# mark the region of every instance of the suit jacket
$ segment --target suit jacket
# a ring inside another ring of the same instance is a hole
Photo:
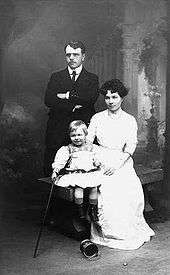
[[[63,70],[53,73],[48,83],[45,95],[45,104],[49,109],[49,119],[47,124],[46,141],[46,145],[50,147],[59,144],[63,144],[63,141],[68,132],[68,127],[69,123],[73,120],[81,119],[87,124],[89,123],[90,119],[95,112],[94,105],[98,97],[98,86],[99,88],[98,77],[94,74],[88,72],[83,68],[78,78],[74,84],[71,79],[67,68]],[[61,99],[57,97],[57,93],[65,93],[70,90],[70,95],[69,99]],[[76,105],[82,105],[82,108],[78,109],[73,112],[73,110]]]

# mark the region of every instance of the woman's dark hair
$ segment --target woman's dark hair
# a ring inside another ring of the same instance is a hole
[[[100,89],[100,93],[104,95],[104,96],[106,95],[108,90],[109,90],[113,93],[118,93],[121,98],[125,97],[128,94],[129,90],[129,89],[125,87],[123,83],[118,79],[114,79],[107,81],[102,85]]]
[[[69,41],[66,45],[65,43],[64,51],[66,51],[66,47],[69,46],[73,48],[74,49],[80,48],[83,55],[85,53],[86,49],[84,44],[80,41],[76,40],[71,40],[73,41]]]

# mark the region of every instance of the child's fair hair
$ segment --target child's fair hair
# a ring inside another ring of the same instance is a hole
[[[75,131],[79,128],[81,128],[86,136],[87,136],[88,133],[86,124],[81,120],[74,120],[76,121],[72,121],[69,125],[69,134],[74,131]]]

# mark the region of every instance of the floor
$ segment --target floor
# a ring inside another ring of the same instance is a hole
[[[1,227],[0,242],[1,246],[0,275],[43,275],[66,274],[70,275],[75,274],[79,275],[90,274],[94,275],[107,274],[131,274],[138,275],[151,274],[158,275],[170,274],[170,220],[163,221],[160,219],[149,219],[152,221],[151,226],[156,231],[156,236],[152,238],[151,242],[145,244],[139,249],[135,251],[124,251],[103,247],[99,247],[100,253],[100,257],[96,260],[91,261],[86,259],[81,253],[79,247],[79,241],[70,238],[54,231],[49,231],[45,226],[41,239],[37,257],[33,259],[33,254],[39,228],[39,221],[40,212],[38,207],[34,206],[23,208],[17,208],[12,205],[5,205],[5,209],[1,216]],[[4,204],[1,207],[3,210]]]

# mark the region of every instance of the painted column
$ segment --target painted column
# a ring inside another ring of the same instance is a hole
[[[133,46],[137,45],[133,43],[131,38],[133,38],[133,33],[134,32],[129,29],[130,28],[125,26],[124,29],[123,40],[124,38],[123,56],[124,56],[123,60],[124,64],[124,75],[123,79],[125,83],[130,90],[127,100],[129,105],[128,108],[131,113],[137,117],[138,115],[138,60],[136,47]]]
[[[170,154],[170,4],[167,0],[167,16],[168,20],[167,33],[167,43],[168,41],[167,50],[167,69],[166,92],[166,129],[165,156],[165,176],[164,185],[165,193],[169,199],[168,201],[167,199],[167,206],[169,210],[170,208],[170,156],[169,158]]]

